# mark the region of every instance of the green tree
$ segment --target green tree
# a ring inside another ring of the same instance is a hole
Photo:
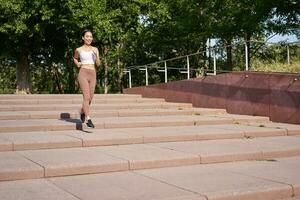
[[[135,31],[140,10],[140,5],[138,1],[126,1],[124,0],[120,1],[113,0],[109,1],[103,0],[96,1],[82,0],[69,0],[69,7],[72,12],[72,17],[77,23],[79,29],[89,28],[93,33],[96,41],[95,45],[99,47],[102,58],[102,64],[104,67],[104,93],[107,93],[109,89],[108,85],[109,71],[117,71],[117,83],[120,88],[122,76],[122,57],[124,45],[130,33],[131,32]]]
[[[31,72],[29,62],[29,58],[35,48],[40,47],[43,36],[45,33],[45,27],[51,22],[53,15],[53,10],[49,9],[49,4],[57,4],[57,1],[53,0],[22,0],[24,1],[14,0],[8,1],[4,0],[0,0],[0,10],[1,14],[0,19],[0,31],[4,38],[4,44],[2,49],[1,47],[1,54],[5,53],[10,55],[16,59],[16,80],[17,78],[16,87],[16,93],[29,93],[32,91],[31,82]]]
[[[220,38],[222,44],[226,45],[227,64],[225,69],[232,70],[233,65],[232,46],[237,41],[247,41],[250,62],[250,39],[264,37],[266,32],[281,33],[295,33],[299,35],[299,3],[295,0],[282,1],[278,0],[243,0],[239,1],[227,0],[206,0],[200,1],[190,0],[90,0],[0,0],[0,41],[2,45],[0,52],[1,66],[17,66],[8,72],[2,70],[1,73],[11,74],[16,71],[15,77],[1,77],[0,81],[4,83],[15,78],[16,82],[11,85],[16,87],[17,92],[26,92],[75,93],[79,91],[76,85],[76,75],[77,69],[72,62],[73,50],[80,45],[80,34],[83,29],[89,29],[94,33],[95,44],[100,50],[102,65],[97,71],[99,79],[97,86],[97,91],[110,92],[121,92],[123,85],[122,80],[124,67],[149,63],[164,59],[206,50],[206,41],[211,38]],[[198,67],[206,66],[207,62],[211,60],[205,52],[194,60],[193,66]],[[154,70],[149,74],[151,83],[162,81],[163,75],[153,74]],[[182,67],[186,65],[186,60],[167,63],[169,67]],[[181,75],[178,71],[174,70],[169,72],[170,79],[179,79]],[[144,81],[144,77],[136,70],[136,83]],[[239,45],[238,58],[243,60],[243,45]]]

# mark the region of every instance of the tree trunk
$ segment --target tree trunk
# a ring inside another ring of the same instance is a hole
[[[227,65],[226,70],[231,71],[232,71],[233,68],[232,63],[232,48],[231,44],[232,40],[231,39],[227,39],[226,42],[226,49],[227,61]]]
[[[201,55],[203,55],[203,59],[204,67],[207,68],[207,51],[206,53],[207,47],[207,39],[203,39],[203,41],[202,46],[203,44],[202,50],[203,54]]]
[[[107,94],[108,92],[108,55],[109,49],[106,45],[104,48],[104,94]]]
[[[56,70],[54,75],[55,79],[55,84],[58,90],[59,94],[62,94],[63,92],[62,88],[60,84],[59,79],[57,72]]]
[[[17,60],[17,67],[16,73],[17,83],[16,94],[28,94],[32,93],[31,79],[30,68],[28,58],[28,52],[24,51],[26,52],[21,52]]]
[[[75,81],[74,68],[74,64],[70,61],[72,60],[70,56],[70,60],[69,58],[67,62],[66,65],[67,63],[68,75],[68,93],[73,94],[75,93]]]
[[[118,79],[117,81],[120,94],[121,93],[123,92],[122,82],[123,76],[123,72],[122,70],[123,66],[122,68],[123,63],[121,61],[120,57],[120,53],[123,47],[123,43],[120,43],[117,48],[118,54],[117,66],[118,72]]]
[[[55,81],[56,86],[60,95],[61,94],[63,93],[63,90],[61,86],[59,74],[57,67],[58,66],[53,66],[54,68],[54,77],[53,77]]]
[[[209,37],[208,41],[209,39],[208,52],[209,50],[208,55],[209,53],[208,58],[208,68],[211,69],[212,69],[212,65],[211,58],[212,57],[211,54],[211,40]]]

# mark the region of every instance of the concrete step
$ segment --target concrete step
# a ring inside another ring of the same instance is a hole
[[[117,103],[112,104],[108,103],[104,104],[92,104],[91,107],[92,110],[108,110],[129,109],[146,109],[163,108],[167,109],[168,108],[176,108],[180,109],[187,108],[192,108],[192,105],[187,103],[174,103],[160,102],[148,103],[144,103],[140,102],[142,103],[123,103],[115,104]],[[70,110],[78,110],[81,106],[81,104],[41,104],[43,105],[40,104],[36,105],[0,105],[0,111],[33,111],[31,110],[38,111],[50,111],[57,110],[55,111]]]
[[[114,145],[135,144],[184,141],[217,140],[226,139],[264,137],[287,136],[289,131],[284,128],[272,128],[251,126],[232,124],[226,124],[224,125],[209,125],[193,126],[171,127],[150,127],[142,128],[110,129],[97,129],[87,133],[79,130],[73,131],[52,131],[1,133],[0,136],[0,151],[15,151],[26,150],[49,149],[59,148],[80,147],[103,146]],[[300,136],[300,126],[298,126],[298,132],[294,131]]]
[[[32,150],[9,152],[0,152],[0,180],[12,180],[74,175],[120,171],[180,166],[230,162],[250,160],[273,161],[277,158],[300,156],[300,136],[286,136],[282,137],[270,137],[250,139],[236,139],[200,141],[172,142],[167,143],[139,144],[77,148]]]
[[[189,116],[176,115],[172,116],[150,116],[128,117],[114,117],[94,118],[93,121],[97,129],[125,128],[149,127],[168,126],[187,126],[200,125],[223,124],[227,124],[247,122],[256,122],[265,123],[269,121],[269,119],[265,117],[242,116],[222,115],[222,117],[215,116],[195,115]],[[86,125],[81,123],[80,119],[31,119],[29,120],[0,120],[0,133],[7,132],[19,132],[42,131],[50,131],[73,130],[85,130],[87,129]]]
[[[277,200],[281,199],[290,200],[300,200],[300,176],[299,169],[300,157],[289,158],[277,159],[273,161],[251,161],[228,163],[174,167],[157,169],[149,169],[134,171],[82,175],[28,180],[8,181],[0,182],[0,198],[5,200],[28,199],[36,199],[51,200],[55,199],[74,200],[98,200],[100,196],[104,200],[128,199],[135,200],[207,200],[235,200],[239,199],[248,200],[256,199],[267,200]]]
[[[279,123],[259,123],[255,122],[257,123],[249,122],[243,122],[243,124],[250,125],[250,126],[263,127],[275,128],[279,129],[283,129],[287,130],[288,135],[298,135],[299,127],[300,125],[293,124]]]
[[[168,103],[160,99],[145,99],[138,95],[119,95],[95,95],[92,110],[92,117],[97,129],[87,129],[79,120],[78,112],[82,101],[82,95],[0,95],[0,199],[10,200],[14,199],[92,199],[117,200],[121,199],[152,200],[190,200],[203,199],[208,200],[267,199],[285,199],[296,200],[300,195],[299,173],[300,159],[300,125],[271,123],[268,118],[227,114],[225,110],[194,108],[190,104]]]
[[[54,98],[50,99],[3,99],[5,100],[0,99],[0,105],[32,105],[57,104],[82,104],[82,98],[78,98],[72,99],[74,98],[56,99],[52,99]],[[112,99],[99,97],[94,99],[93,100],[93,104],[105,104],[110,103],[108,104],[128,103],[148,103],[161,102],[165,102],[165,100],[160,98],[110,98]]]
[[[158,116],[179,115],[211,115],[224,114],[227,112],[223,109],[219,109],[197,108],[185,108],[181,109],[175,108],[171,108],[167,109],[133,109],[111,110],[93,110],[91,114],[91,118],[108,117],[118,117],[141,116]],[[79,118],[79,108],[78,111],[75,110],[55,111],[7,111],[1,112],[0,120],[9,120],[32,119],[60,119]]]
[[[293,198],[284,199],[287,200],[300,200],[300,197],[291,197]]]
[[[24,99],[22,100],[31,99],[35,100],[46,99],[62,99],[60,100],[69,99],[82,99],[82,94],[30,94],[24,95],[6,94],[1,94],[0,96],[0,100],[11,100]],[[142,98],[142,96],[141,95],[133,94],[94,94],[94,98],[96,99],[100,98],[101,99],[123,99],[134,98],[132,99]]]

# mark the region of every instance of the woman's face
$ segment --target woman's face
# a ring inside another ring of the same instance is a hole
[[[84,44],[88,45],[92,45],[91,44],[93,40],[93,37],[91,32],[86,32],[82,38],[82,39],[84,42]]]

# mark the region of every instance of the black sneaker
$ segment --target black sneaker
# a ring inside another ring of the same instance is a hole
[[[95,128],[94,124],[92,123],[91,119],[89,119],[86,124],[87,126],[87,127],[91,128]]]
[[[83,124],[85,121],[85,115],[82,111],[80,114],[80,118]]]

